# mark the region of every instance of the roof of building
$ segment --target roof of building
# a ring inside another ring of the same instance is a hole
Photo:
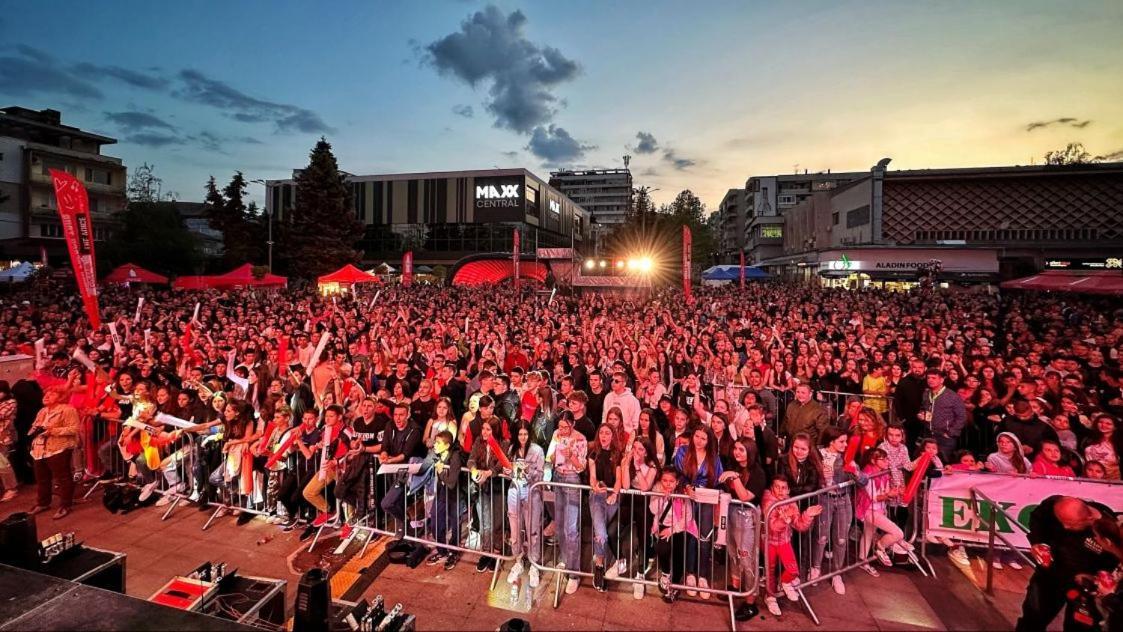
[[[117,139],[85,131],[75,127],[61,124],[61,117],[58,111],[49,109],[37,111],[17,106],[8,106],[0,109],[0,124],[5,124],[31,127],[41,132],[54,133],[61,135],[77,136],[103,144],[115,144]]]

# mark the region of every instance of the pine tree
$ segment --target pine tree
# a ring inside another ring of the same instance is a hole
[[[353,247],[362,237],[364,226],[355,216],[351,188],[346,182],[329,143],[322,137],[311,151],[309,165],[296,177],[295,202],[282,236],[284,247],[282,251],[289,264],[288,268],[290,275],[306,278],[313,278],[332,271],[348,263],[358,263],[362,253]]]
[[[210,227],[215,230],[222,231],[224,224],[226,202],[222,195],[217,188],[214,176],[212,174],[209,178],[205,188],[206,193],[204,203],[206,206],[206,213]]]

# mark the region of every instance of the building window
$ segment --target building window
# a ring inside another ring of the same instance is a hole
[[[866,205],[857,209],[853,209],[847,212],[847,220],[846,224],[847,228],[852,228],[862,226],[868,224],[870,221],[870,205]]]
[[[783,235],[783,227],[779,225],[765,225],[760,228],[760,236],[764,239],[782,239]]]
[[[778,196],[778,205],[794,205],[796,202],[796,196],[791,194],[784,194]]]
[[[840,220],[840,213],[836,211],[832,213],[832,225],[838,225]]]
[[[111,175],[109,171],[100,169],[86,168],[85,171],[85,178],[86,182],[107,185],[111,185]]]
[[[40,236],[47,238],[63,238],[62,228],[60,224],[42,224],[40,227]]]

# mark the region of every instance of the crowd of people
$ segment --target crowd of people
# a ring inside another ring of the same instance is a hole
[[[926,477],[959,470],[1119,479],[1123,442],[1123,309],[1109,299],[929,290],[908,293],[770,284],[746,292],[701,289],[688,304],[680,293],[543,295],[507,288],[383,287],[352,295],[322,297],[313,290],[175,292],[110,286],[99,297],[105,326],[91,332],[72,288],[44,279],[33,287],[0,297],[0,353],[34,357],[35,379],[0,385],[0,501],[12,500],[22,480],[37,484],[36,512],[68,513],[76,480],[130,478],[159,505],[181,499],[235,510],[241,523],[262,515],[282,529],[350,528],[362,516],[423,532],[440,544],[428,560],[452,571],[470,539],[482,573],[508,552],[517,558],[508,578],[536,584],[545,543],[551,542],[564,569],[582,569],[582,524],[591,523],[593,586],[602,591],[615,577],[648,577],[642,558],[652,559],[663,596],[709,595],[715,545],[715,491],[733,498],[724,545],[731,591],[759,569],[748,504],[758,505],[768,520],[766,608],[779,616],[779,596],[796,601],[799,582],[828,576],[835,592],[845,593],[840,545],[887,566],[910,552],[903,489],[920,462]],[[411,463],[388,487],[371,483],[376,472]],[[627,551],[619,542],[621,532],[640,534],[643,551]],[[552,503],[530,491],[542,479],[554,484]],[[806,505],[788,499],[822,491],[822,501]],[[847,543],[854,519],[864,527],[859,543]],[[402,497],[424,496],[422,515]],[[801,532],[815,534],[806,551],[797,544]],[[579,590],[580,576],[570,573],[565,591]],[[951,558],[966,564],[966,551],[952,546]],[[736,615],[747,619],[755,610],[746,602]],[[995,565],[1018,565],[1013,556],[996,558]]]

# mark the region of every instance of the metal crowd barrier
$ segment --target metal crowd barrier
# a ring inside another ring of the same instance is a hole
[[[1037,568],[1038,562],[1025,554],[997,530],[997,521],[994,517],[996,512],[1001,514],[1007,522],[1028,535],[1029,529],[1023,525],[1003,507],[975,487],[970,487],[972,510],[976,519],[986,526],[988,531],[988,538],[986,564],[987,569],[986,584],[986,591],[988,595],[993,595],[993,565],[996,538],[1000,540],[1020,557],[1032,568]],[[980,507],[980,500],[990,506],[990,511],[982,511]]]
[[[556,522],[552,544],[542,537],[537,554],[528,555],[533,566],[543,573],[555,573],[554,607],[559,608],[565,577],[593,578],[594,556],[602,546],[605,571],[621,562],[624,569],[605,581],[638,584],[667,591],[699,593],[703,600],[717,595],[728,600],[730,622],[735,631],[734,598],[754,598],[759,588],[759,546],[761,530],[761,515],[757,506],[730,499],[725,515],[718,505],[695,501],[686,495],[623,489],[619,492],[615,511],[601,512],[602,501],[598,501],[596,512],[592,511],[592,490],[588,485],[540,480],[530,486],[530,498],[541,497],[545,506],[554,508],[553,517]],[[662,539],[654,533],[652,525],[663,521],[654,512],[664,512],[668,503],[682,503],[689,512],[689,523],[698,528],[672,534],[671,539]],[[592,546],[587,550],[584,545],[585,523],[593,527]],[[684,582],[683,577],[692,575],[696,578],[694,586]],[[598,541],[597,531],[605,534],[604,542]]]
[[[767,593],[775,597],[780,591],[777,572],[782,569],[797,575],[791,586],[816,626],[821,624],[805,590],[857,569],[869,570],[878,558],[874,551],[875,538],[885,530],[856,514],[855,504],[859,483],[850,481],[772,503],[764,512],[764,570]],[[895,520],[886,512],[886,519],[902,531],[902,539],[889,545],[888,555],[903,554],[925,577],[930,576],[916,553],[915,541],[921,536],[924,514],[921,494],[917,494],[909,506],[907,520]],[[818,506],[823,509],[804,530],[789,526],[781,520],[773,524],[776,513],[793,505],[802,516],[809,507]],[[773,533],[778,529],[792,531],[789,538]],[[874,475],[879,478],[889,476],[889,471]],[[791,555],[782,549],[791,546]],[[818,569],[817,575],[812,578],[812,569]],[[796,569],[785,568],[794,562]]]

